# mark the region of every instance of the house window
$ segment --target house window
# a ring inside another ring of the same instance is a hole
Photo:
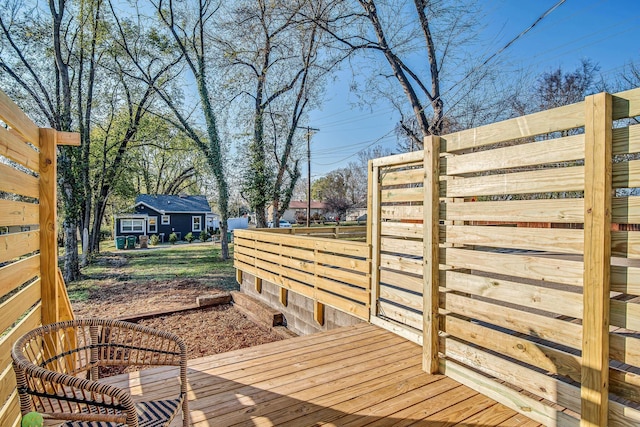
[[[198,232],[202,230],[202,217],[200,216],[193,216],[192,219],[192,231],[194,232]]]
[[[143,232],[145,223],[144,219],[121,219],[121,232]]]
[[[164,225],[170,225],[170,215],[162,215],[161,220],[161,224]]]
[[[157,217],[149,217],[148,220],[148,233],[157,233]]]

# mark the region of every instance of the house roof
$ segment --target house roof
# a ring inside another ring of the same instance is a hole
[[[291,200],[289,204],[289,209],[306,209],[307,207],[307,201],[295,201]],[[328,209],[328,207],[326,203],[319,201],[313,201],[312,199],[311,204],[311,209]]]
[[[145,205],[159,212],[166,213],[178,213],[205,212],[210,213],[212,210],[205,196],[200,195],[192,196],[164,195],[150,195],[142,194],[136,197],[135,206],[141,205]]]

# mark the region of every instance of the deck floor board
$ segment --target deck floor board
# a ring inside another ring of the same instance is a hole
[[[338,426],[342,427],[423,426],[536,426],[540,425],[443,375],[428,375],[421,370],[421,347],[369,323],[335,330],[192,360],[189,364],[189,396],[191,419],[194,426]],[[161,398],[177,382],[175,369],[158,368],[140,371],[112,378],[109,382],[130,388],[132,394],[149,399]],[[174,420],[172,427],[181,425],[179,420]]]

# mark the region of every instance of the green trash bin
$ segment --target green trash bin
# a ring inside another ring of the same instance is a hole
[[[117,250],[118,249],[125,249],[125,245],[126,239],[124,236],[117,236],[115,242]]]
[[[135,249],[136,241],[136,237],[134,236],[127,236],[127,249]]]
[[[227,242],[230,243],[233,241],[233,236],[232,232],[227,232]]]

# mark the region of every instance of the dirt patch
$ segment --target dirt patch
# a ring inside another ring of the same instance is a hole
[[[214,293],[216,290],[196,279],[184,279],[180,280],[160,281],[154,280],[146,282],[122,281],[102,281],[95,287],[91,289],[87,300],[74,303],[73,307],[77,317],[105,317],[114,318],[155,311],[177,309],[187,306],[194,305],[198,296]]]
[[[127,265],[127,258],[113,254],[106,254],[98,262],[109,267],[109,274],[104,274],[101,278],[94,275],[86,287],[87,296],[83,300],[74,302],[73,307],[76,317],[124,318],[146,313],[176,310],[194,306],[197,297],[222,292],[211,284],[210,278],[197,279],[189,278],[170,280],[137,280],[130,278],[133,274]],[[284,338],[271,329],[253,322],[229,304],[161,316],[137,322],[150,327],[172,332],[180,336],[187,345],[189,358],[195,358],[229,351],[279,340]]]
[[[156,329],[170,331],[179,335],[185,342],[187,346],[187,353],[189,359],[225,352],[280,340],[283,338],[275,332],[268,328],[253,322],[230,305],[226,304],[188,312],[143,320],[137,323]]]

